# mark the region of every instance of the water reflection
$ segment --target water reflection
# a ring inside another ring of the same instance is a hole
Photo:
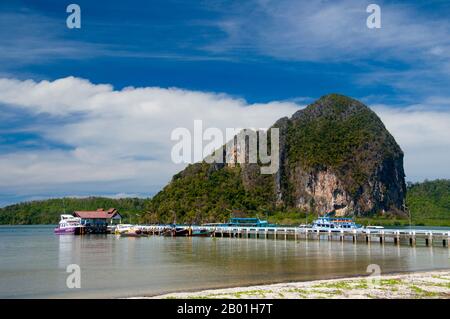
[[[25,237],[15,234],[10,236],[2,233],[0,256],[0,297],[9,297],[13,291],[15,296],[62,297],[114,297],[156,294],[173,291],[303,280],[321,279],[354,275],[365,275],[368,264],[379,264],[382,273],[449,268],[449,249],[438,247],[410,247],[405,245],[381,244],[375,241],[369,244],[335,241],[265,239],[209,238],[167,238],[163,237],[125,238],[111,235],[71,236],[55,236],[48,228],[48,232],[28,233]],[[82,288],[78,290],[68,290],[64,283],[67,275],[65,271],[68,264],[80,264],[82,276]]]

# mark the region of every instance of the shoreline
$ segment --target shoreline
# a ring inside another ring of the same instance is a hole
[[[441,298],[450,299],[450,269],[440,270],[385,274],[378,276],[359,276],[331,279],[256,285],[182,292],[176,292],[151,296],[134,297],[130,299],[415,299],[419,298],[428,299]]]

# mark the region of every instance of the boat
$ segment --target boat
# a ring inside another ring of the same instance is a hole
[[[118,225],[112,224],[108,225],[107,226],[107,233],[110,234],[114,234],[117,226]]]
[[[197,237],[210,237],[212,235],[213,231],[206,229],[202,228],[200,229],[192,229],[191,232],[190,236]]]
[[[384,227],[382,226],[375,226],[377,225],[369,226],[371,225],[367,226],[366,225],[365,229],[384,229]]]
[[[269,224],[267,220],[262,220],[256,217],[257,218],[250,218],[232,217],[225,223],[211,223],[203,224],[203,226],[207,226],[212,227],[210,226],[219,227],[275,227],[278,225],[273,224]]]
[[[121,233],[120,232],[120,236],[127,237],[138,237],[143,235],[142,231],[140,229],[133,227],[130,228],[126,230]]]
[[[317,230],[321,232],[340,232],[341,230],[360,229],[362,228],[362,226],[354,222],[352,218],[335,218],[324,216],[325,217],[320,217],[314,221],[312,225],[312,229]]]
[[[117,225],[116,226],[114,232],[117,235],[121,235],[121,234],[126,232],[134,226],[130,224],[119,224]]]
[[[58,225],[59,226],[54,229],[54,233],[57,234],[70,234],[77,235],[84,234],[85,232],[85,226],[81,224],[81,218],[70,215],[63,214],[60,216],[60,220]]]
[[[189,232],[190,232],[188,228],[180,227],[173,226],[165,230],[162,234],[164,236],[173,236],[171,237],[178,236],[189,236]]]

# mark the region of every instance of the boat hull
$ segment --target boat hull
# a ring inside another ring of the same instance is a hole
[[[202,231],[193,231],[191,234],[192,237],[208,237],[212,236],[213,231],[206,231],[200,230]]]
[[[84,227],[66,227],[62,228],[58,227],[54,229],[54,233],[60,235],[66,235],[64,234],[71,235],[79,235],[84,233]]]
[[[189,236],[189,230],[187,229],[172,229],[165,231],[163,234],[163,236],[170,236],[174,237],[183,236]]]

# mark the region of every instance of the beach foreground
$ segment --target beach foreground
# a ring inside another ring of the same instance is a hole
[[[187,292],[173,293],[150,297],[148,298],[169,299],[177,298],[184,299],[188,298],[201,299],[205,298],[226,299],[240,299],[257,298],[280,299],[320,299],[324,298],[343,299],[347,298],[368,299],[443,298],[450,298],[450,270],[443,271],[435,271],[365,277],[361,277],[286,283],[208,290],[193,292]]]

